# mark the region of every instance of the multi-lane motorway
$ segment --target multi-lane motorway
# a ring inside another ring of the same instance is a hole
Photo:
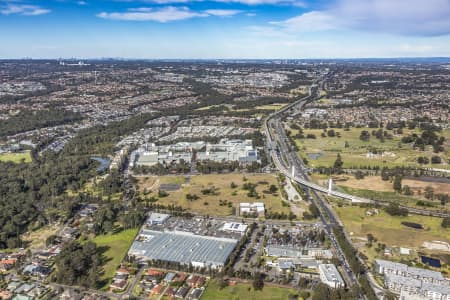
[[[331,210],[316,191],[328,192],[326,189],[309,181],[306,170],[302,160],[298,156],[296,152],[290,149],[286,135],[282,127],[280,118],[282,114],[295,106],[302,106],[317,96],[317,88],[313,85],[309,90],[309,96],[287,106],[283,109],[269,116],[265,121],[265,131],[267,138],[268,148],[273,161],[278,170],[284,174],[288,178],[310,188],[314,196],[312,199],[320,209],[322,213],[320,215],[321,220],[324,225],[330,240],[337,252],[337,255],[342,264],[344,272],[344,276],[349,284],[352,285],[357,283],[357,279],[355,275],[352,271],[342,251],[337,242],[331,227],[333,225],[339,224]]]
[[[264,129],[267,141],[266,148],[277,169],[288,178],[308,188],[311,196],[310,200],[320,209],[320,218],[325,227],[327,233],[333,246],[337,252],[337,256],[342,265],[345,279],[350,285],[359,284],[355,274],[352,271],[346,258],[333,233],[332,226],[341,225],[340,221],[336,216],[331,208],[319,192],[328,194],[335,197],[343,198],[352,202],[375,203],[382,205],[388,205],[388,203],[381,200],[376,200],[366,199],[335,191],[331,191],[324,187],[311,182],[308,176],[308,170],[303,161],[298,155],[296,151],[291,148],[281,121],[282,117],[289,115],[291,110],[296,109],[297,111],[303,108],[305,104],[319,98],[319,92],[318,85],[314,84],[309,89],[309,95],[269,115],[264,122]],[[449,212],[438,212],[419,209],[409,207],[405,207],[410,213],[443,217],[450,216]],[[368,281],[377,294],[384,294],[383,289],[376,284],[370,276],[367,276]],[[363,294],[361,298],[366,298]],[[323,83],[323,79],[319,84]]]
[[[354,203],[376,203],[385,206],[389,205],[389,202],[378,199],[376,200],[363,198],[333,190],[327,188],[310,181],[307,175],[307,168],[296,152],[291,150],[288,139],[281,123],[281,116],[288,115],[290,110],[296,108],[297,110],[302,109],[305,104],[318,98],[318,90],[317,85],[313,84],[309,89],[309,95],[271,114],[265,119],[264,128],[267,139],[267,148],[274,163],[278,170],[294,181],[309,188],[315,192],[327,193],[328,195],[348,200]],[[423,215],[439,217],[449,217],[450,213],[445,211],[435,211],[404,206],[399,206],[406,209],[409,213]]]
[[[307,188],[312,196],[310,199],[319,209],[321,213],[320,218],[324,226],[332,244],[336,250],[338,258],[343,266],[344,276],[346,280],[350,285],[359,284],[355,274],[352,271],[346,258],[333,233],[332,226],[341,225],[340,221],[336,216],[331,208],[323,198],[321,193],[325,193],[335,197],[343,198],[352,202],[369,203],[376,203],[380,205],[388,205],[388,202],[381,200],[366,199],[335,191],[330,190],[324,187],[311,182],[308,176],[308,169],[304,164],[303,160],[299,157],[297,152],[292,149],[282,124],[281,119],[285,116],[290,115],[291,110],[301,110],[305,104],[319,98],[319,92],[318,85],[314,84],[309,89],[309,95],[269,115],[264,122],[264,129],[267,141],[266,148],[277,169],[288,178]],[[405,207],[409,213],[442,217],[450,216],[450,213],[433,211],[408,207]],[[376,284],[371,276],[366,276],[370,284],[377,294],[384,294],[383,288]],[[319,85],[323,84],[323,80],[320,80]],[[360,298],[366,298],[363,294]]]

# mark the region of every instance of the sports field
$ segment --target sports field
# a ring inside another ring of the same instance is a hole
[[[9,162],[19,163],[23,162],[28,163],[32,161],[30,153],[30,151],[23,151],[25,152],[9,153],[1,153],[0,156],[0,161],[4,162],[11,161]]]
[[[179,176],[143,177],[138,177],[139,185],[139,191],[143,193],[147,188],[147,196],[158,196],[158,191],[162,185],[171,187],[167,190],[168,196],[159,198],[158,203],[167,205],[172,204],[179,205],[191,211],[204,214],[224,216],[232,214],[232,207],[238,207],[240,202],[264,202],[267,210],[273,212],[280,212],[289,213],[289,207],[283,206],[280,194],[280,187],[276,176],[268,174],[250,174],[233,173],[229,174],[223,174],[201,175],[189,177]],[[256,191],[260,199],[248,196],[248,190],[242,189],[245,183],[249,183],[256,184]],[[267,192],[271,185],[275,185],[279,191],[273,193]],[[198,196],[197,200],[188,200],[188,194]],[[210,190],[215,192],[205,194],[205,190]],[[152,193],[148,193],[151,189]]]

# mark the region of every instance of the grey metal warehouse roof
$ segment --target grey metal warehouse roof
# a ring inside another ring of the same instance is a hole
[[[234,249],[238,241],[234,239],[200,236],[185,232],[171,231],[162,232],[149,230],[142,230],[140,234],[145,237],[144,241],[135,241],[130,248],[129,254],[153,260],[162,260],[166,261],[179,262],[183,264],[188,264],[193,262],[202,263],[209,265],[223,265],[226,261],[231,253]]]
[[[266,251],[268,256],[283,257],[301,257],[303,254],[303,250],[299,249],[296,249],[292,247],[286,246],[269,245],[266,247]]]

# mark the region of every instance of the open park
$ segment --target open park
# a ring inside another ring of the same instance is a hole
[[[429,159],[429,164],[423,164],[422,167],[431,168],[450,169],[448,162],[450,154],[447,146],[445,151],[438,154],[433,152],[433,146],[426,146],[424,150],[414,149],[411,144],[402,143],[402,138],[415,133],[420,135],[421,131],[417,129],[413,130],[403,129],[403,134],[394,134],[391,131],[389,138],[378,139],[374,136],[370,136],[369,140],[365,141],[360,138],[363,131],[371,132],[376,129],[351,127],[347,130],[343,128],[330,128],[326,130],[318,129],[303,129],[303,138],[298,138],[296,129],[291,131],[298,147],[300,155],[309,162],[309,166],[316,168],[321,167],[333,167],[335,161],[338,153],[340,154],[343,162],[343,168],[372,168],[377,167],[381,168],[386,167],[390,168],[399,167],[417,167],[421,166],[418,162],[419,157],[425,157]],[[446,129],[440,133],[445,139],[447,144],[450,137],[450,130]],[[440,156],[442,163],[431,163],[432,156]],[[328,131],[334,131],[333,136],[329,136]]]
[[[7,162],[22,163],[20,162],[28,163],[32,161],[31,154],[30,156],[30,151],[22,151],[24,152],[19,152],[11,153],[7,152],[3,153],[0,153],[0,162]]]
[[[138,180],[139,191],[145,196],[149,197],[153,196],[158,198],[157,204],[171,205],[169,204],[179,205],[188,210],[194,212],[204,214],[224,216],[233,214],[233,208],[238,207],[240,202],[262,202],[265,204],[267,211],[289,214],[289,205],[282,200],[280,191],[281,189],[277,177],[269,174],[246,174],[232,173],[230,174],[219,174],[188,176],[181,176],[139,177]]]
[[[103,269],[103,273],[100,279],[101,288],[105,289],[109,286],[110,282],[119,266],[126,255],[138,231],[138,228],[134,228],[120,231],[116,233],[109,234],[103,235],[99,235],[92,239],[92,242],[96,243],[98,248],[101,253],[104,260]]]

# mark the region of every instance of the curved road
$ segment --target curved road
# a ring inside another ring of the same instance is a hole
[[[299,159],[296,152],[290,152],[287,143],[287,138],[284,131],[281,127],[278,117],[292,108],[297,106],[301,108],[310,100],[317,98],[317,89],[314,85],[309,88],[309,95],[297,101],[292,103],[277,111],[269,115],[264,122],[264,130],[268,143],[270,155],[277,169],[287,177],[294,181],[315,191],[326,193],[332,196],[348,200],[355,203],[376,203],[385,206],[389,205],[389,202],[381,200],[374,200],[360,197],[336,191],[330,191],[326,188],[310,181],[303,174],[297,174],[298,171],[304,171],[301,173],[306,173],[306,168]],[[399,206],[406,209],[407,209],[409,213],[429,216],[442,217],[450,217],[450,212],[433,211],[405,206]],[[271,126],[275,129],[277,134],[278,144],[271,131]],[[285,157],[286,163],[283,162],[282,154],[289,157]],[[282,149],[282,151],[277,150],[279,145]],[[291,170],[293,166],[295,170]]]
[[[320,218],[325,227],[331,242],[336,250],[338,259],[341,261],[345,277],[351,285],[359,283],[355,275],[352,271],[346,258],[342,250],[337,242],[331,227],[335,225],[341,225],[340,221],[333,211],[317,192],[326,193],[330,195],[352,201],[352,202],[375,203],[386,206],[390,203],[384,201],[368,199],[358,197],[348,194],[335,191],[330,191],[326,188],[310,181],[307,174],[307,169],[302,161],[299,157],[296,151],[292,151],[288,144],[289,142],[284,130],[281,125],[280,119],[284,113],[297,106],[301,108],[309,101],[318,98],[317,93],[317,87],[314,83],[309,89],[309,95],[297,101],[292,103],[277,111],[269,115],[264,121],[264,129],[267,140],[267,148],[274,163],[278,170],[288,178],[310,189],[313,196],[316,196],[311,199],[318,207],[321,212]],[[400,206],[407,209],[409,213],[440,217],[449,217],[450,213],[446,212],[437,212],[408,207]],[[369,272],[364,275],[379,298],[382,298],[385,293],[384,288],[378,285]],[[366,295],[360,295],[360,298],[367,299]],[[346,239],[351,243],[346,235]],[[270,130],[273,129],[274,133]]]

